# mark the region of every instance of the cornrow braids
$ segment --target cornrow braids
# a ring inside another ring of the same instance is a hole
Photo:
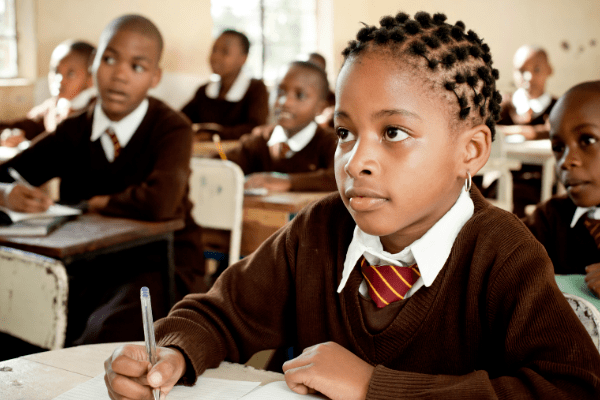
[[[431,81],[438,87],[450,94],[458,106],[458,120],[474,124],[485,123],[491,130],[493,140],[495,133],[495,123],[500,119],[500,104],[503,98],[496,89],[496,81],[499,77],[498,69],[492,68],[492,58],[489,46],[472,30],[467,31],[464,22],[458,21],[453,25],[446,23],[447,17],[441,13],[431,14],[421,11],[412,18],[404,12],[400,12],[394,16],[385,16],[381,18],[379,27],[365,25],[358,33],[355,40],[350,41],[343,53],[345,60],[358,56],[366,49],[375,50],[382,48],[391,50],[393,55],[403,59],[407,56],[425,61],[410,64],[432,75]]]

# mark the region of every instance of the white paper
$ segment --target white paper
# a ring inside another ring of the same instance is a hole
[[[68,216],[79,215],[83,212],[81,210],[66,206],[58,204],[54,204],[49,207],[47,211],[39,213],[25,213],[14,211],[0,206],[0,210],[4,212],[9,216],[13,223],[24,220],[38,218],[45,218],[63,216]]]
[[[167,400],[190,400],[194,399],[211,400],[238,400],[258,386],[260,382],[237,381],[220,379],[199,377],[195,385],[191,387],[183,386],[176,386],[167,396]],[[104,381],[104,374],[101,374],[57,397],[53,400],[110,400]]]
[[[301,395],[294,392],[288,387],[285,381],[276,381],[256,389],[241,399],[244,400],[297,400],[320,399],[327,399],[327,397],[320,395],[309,394],[307,395]]]

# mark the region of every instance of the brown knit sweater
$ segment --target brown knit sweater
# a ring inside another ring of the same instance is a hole
[[[292,191],[337,191],[334,169],[334,155],[337,144],[337,138],[334,132],[319,126],[310,142],[301,150],[288,159],[272,160],[266,140],[262,135],[245,134],[240,140],[240,145],[227,152],[227,158],[240,166],[245,174],[274,171],[288,174],[290,178]]]
[[[182,350],[188,360],[188,370],[183,382],[193,382],[196,375],[226,359],[244,363],[255,351],[292,345],[297,353],[309,346],[327,341],[337,342],[375,367],[366,399],[446,399],[555,399],[559,398],[596,399],[600,396],[600,355],[556,285],[551,264],[542,246],[515,216],[490,206],[474,188],[471,193],[476,212],[459,233],[448,259],[432,286],[421,288],[398,308],[398,314],[386,328],[376,333],[369,331],[358,291],[362,278],[357,267],[340,295],[336,291],[355,224],[338,195],[332,195],[306,208],[251,255],[226,270],[208,294],[188,296],[173,308],[167,317],[155,323],[160,346],[174,346]]]

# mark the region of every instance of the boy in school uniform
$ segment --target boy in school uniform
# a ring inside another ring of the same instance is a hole
[[[600,218],[600,146],[600,81],[580,83],[569,90],[560,98],[550,114],[550,137],[556,162],[556,174],[567,190],[567,194],[555,197],[538,206],[532,215],[526,218],[525,222],[539,241],[545,246],[554,266],[555,274],[585,274],[588,286],[595,295],[600,297],[600,238],[598,234]]]
[[[151,21],[139,15],[125,15],[112,21],[102,32],[93,65],[93,71],[99,94],[98,101],[80,114],[66,119],[51,133],[44,134],[29,148],[1,166],[2,181],[11,182],[7,169],[11,166],[35,187],[54,177],[60,177],[60,202],[68,204],[86,203],[89,210],[108,215],[151,221],[183,219],[186,227],[175,233],[176,284],[180,295],[205,290],[200,228],[194,222],[190,215],[191,205],[188,195],[189,164],[193,132],[188,122],[177,112],[158,100],[147,96],[148,90],[159,83],[161,76],[159,62],[163,46],[161,34]],[[86,330],[80,338],[71,338],[77,343],[120,340],[129,337],[140,337],[140,329],[127,329],[118,325],[122,320],[136,323],[139,319],[139,287],[130,283],[141,282],[156,288],[157,304],[162,288],[160,276],[148,275],[167,251],[155,245],[148,245],[142,249],[119,253],[110,258],[96,261],[99,273],[92,284],[88,275],[75,277],[70,288],[71,300],[69,306],[70,318],[75,307],[95,307],[88,319]],[[19,211],[30,212],[43,211],[52,201],[39,189],[13,183],[4,187],[4,195],[0,197],[0,205]],[[93,270],[88,266],[79,270],[72,268],[70,273]],[[85,295],[85,301],[78,301],[77,293]],[[118,323],[111,323],[111,316],[117,316]],[[96,299],[89,292],[99,294]]]
[[[214,43],[209,61],[213,73],[210,82],[200,87],[192,99],[181,110],[192,122],[199,133],[209,134],[218,133],[223,140],[235,140],[255,127],[265,123],[268,115],[268,93],[266,87],[262,81],[248,76],[242,69],[247,59],[251,43],[243,33],[233,30],[224,30]]]
[[[333,159],[337,142],[335,134],[332,130],[318,126],[315,119],[327,105],[328,82],[325,72],[311,62],[295,61],[290,64],[288,69],[278,86],[274,109],[277,120],[277,126],[260,126],[251,134],[244,135],[240,140],[240,145],[226,153],[228,159],[238,164],[247,176],[245,188],[263,187],[273,191],[336,191],[336,186],[333,165]]]
[[[124,345],[105,361],[105,380],[111,399],[150,399],[152,387],[167,394],[177,382],[190,384],[207,368],[217,367],[223,359],[241,363],[259,349],[293,346],[295,358],[282,365],[288,387],[299,394],[317,391],[334,400],[441,398],[522,399],[545,398],[597,399],[600,393],[600,353],[557,287],[548,254],[516,216],[488,204],[469,180],[487,161],[501,97],[494,87],[499,72],[492,68],[490,48],[461,22],[447,24],[445,15],[418,12],[413,20],[406,13],[381,18],[380,27],[364,26],[346,48],[336,90],[335,126],[339,139],[335,157],[335,171],[339,192],[309,206],[253,253],[226,270],[207,294],[189,295],[172,309],[169,316],[155,323],[159,347],[157,364],[149,365],[144,345]]]
[[[74,115],[86,107],[96,94],[91,73],[90,67],[95,49],[91,44],[83,41],[66,40],[58,45],[53,51],[51,56],[48,77],[49,88],[52,97],[30,110],[26,118],[7,122],[0,122],[0,129],[5,129],[1,138],[1,144],[5,146],[14,147],[25,140],[31,140],[45,131],[52,132],[60,122],[70,115]]]

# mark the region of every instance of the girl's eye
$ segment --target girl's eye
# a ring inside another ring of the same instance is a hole
[[[598,140],[593,136],[589,135],[583,135],[579,138],[583,148],[584,147],[589,146],[594,144],[597,143]]]
[[[303,100],[306,96],[304,92],[298,92],[296,95],[297,99],[299,100]]]
[[[392,142],[398,142],[404,140],[409,137],[409,136],[406,132],[399,128],[393,127],[387,127],[385,130],[384,136],[385,140]]]
[[[134,64],[133,66],[133,70],[138,73],[141,73],[145,71],[145,68],[138,64]]]
[[[110,65],[114,65],[116,63],[116,59],[114,57],[110,56],[104,56],[104,58],[103,59],[106,64]]]
[[[337,128],[336,131],[339,141],[339,143],[343,143],[354,140],[354,135],[348,130],[344,128]]]
[[[551,143],[552,149],[552,151],[557,154],[562,154],[564,151],[564,144],[559,142],[553,142]]]

